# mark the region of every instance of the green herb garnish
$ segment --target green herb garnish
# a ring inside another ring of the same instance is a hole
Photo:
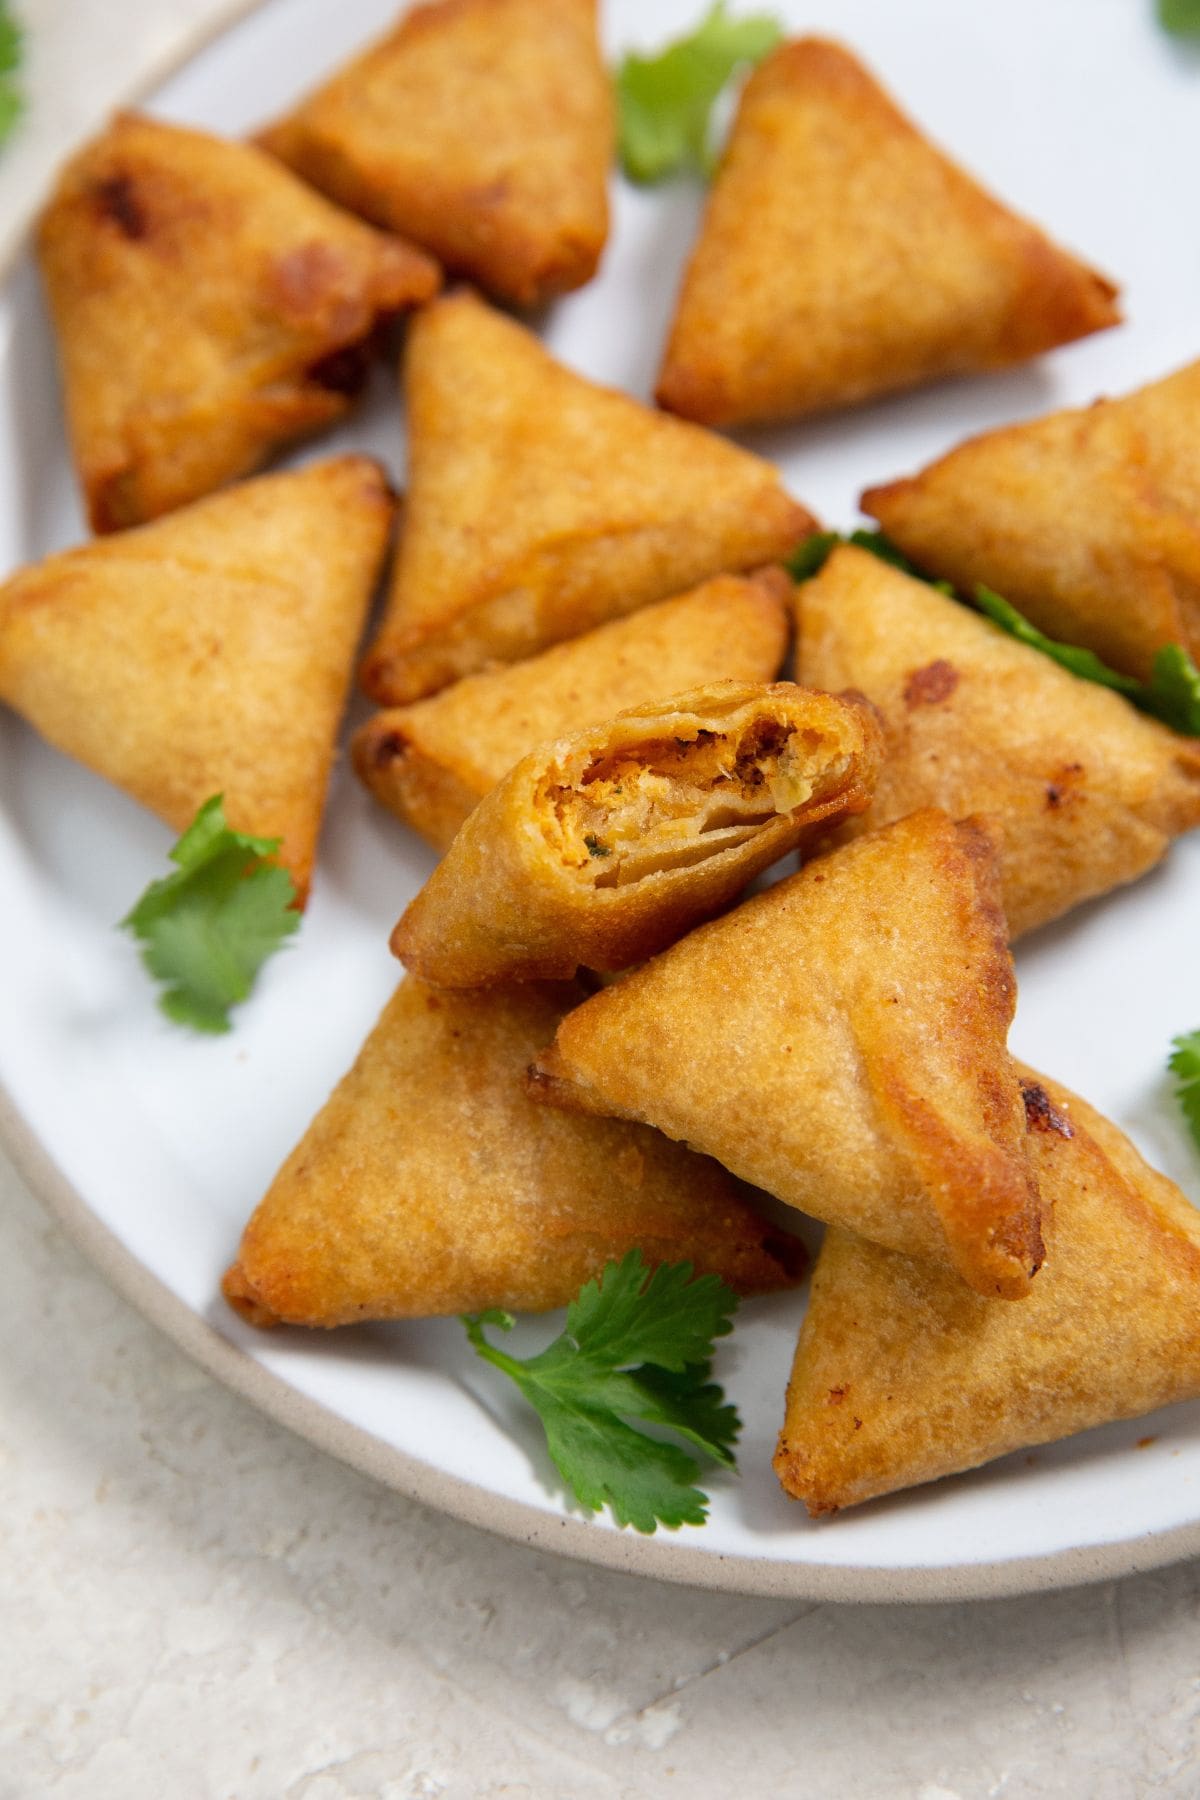
[[[591,857],[603,858],[611,855],[611,847],[607,846],[597,837],[593,834],[587,834],[584,838],[584,843]]]
[[[0,144],[8,137],[24,109],[24,95],[16,77],[23,56],[24,36],[22,27],[12,15],[7,0],[0,0]]]
[[[1173,1039],[1173,1052],[1169,1060],[1169,1069],[1177,1076],[1176,1096],[1195,1141],[1200,1147],[1200,1029],[1189,1034],[1178,1036]]]
[[[1158,23],[1167,31],[1178,36],[1200,36],[1200,0],[1157,0]]]
[[[513,1358],[484,1339],[484,1326],[512,1329],[513,1315],[497,1309],[462,1319],[477,1354],[510,1377],[541,1417],[551,1458],[571,1493],[589,1510],[608,1505],[618,1524],[651,1534],[659,1523],[672,1528],[706,1521],[708,1497],[694,1484],[699,1471],[696,1460],[677,1445],[629,1425],[632,1418],[671,1432],[715,1462],[734,1468],[732,1448],[742,1424],[718,1385],[709,1381],[714,1339],[729,1334],[738,1297],[715,1275],[694,1278],[691,1264],[660,1265],[651,1274],[636,1248],[584,1286],[567,1310],[566,1328],[546,1349],[526,1360]]]
[[[1118,692],[1138,708],[1184,735],[1200,736],[1200,671],[1186,649],[1179,645],[1163,646],[1156,654],[1149,683],[1113,670],[1089,649],[1056,641],[1045,635],[1003,597],[981,583],[974,591],[975,606],[997,625],[1024,644],[1043,653],[1076,676]],[[881,531],[857,530],[848,536],[834,532],[816,532],[803,541],[786,564],[794,580],[801,582],[818,573],[834,549],[845,542],[863,548],[881,560],[949,597],[958,598],[951,583],[926,577]]]
[[[251,837],[228,829],[221,794],[208,800],[170,853],[178,871],[152,883],[120,925],[139,938],[143,963],[152,976],[166,985],[158,1003],[169,1019],[202,1032],[221,1033],[230,1029],[229,1008],[248,997],[261,964],[299,927],[295,887],[287,870],[268,860],[279,848],[281,840]]]
[[[637,183],[654,183],[685,170],[710,175],[715,162],[709,118],[714,104],[737,67],[759,61],[783,39],[780,25],[770,14],[755,14],[737,20],[727,17],[725,0],[717,0],[695,31],[648,57],[629,52],[623,59],[615,76],[619,120],[618,149],[623,171]]]

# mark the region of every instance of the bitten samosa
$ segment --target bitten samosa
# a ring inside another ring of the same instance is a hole
[[[260,138],[260,143],[341,204],[428,247],[447,267],[470,276],[500,298],[525,307],[585,283],[596,267],[608,230],[607,185],[614,136],[611,86],[597,40],[595,0],[441,0],[412,8],[385,38],[371,46]]]
[[[985,192],[918,131],[850,53],[835,43],[807,37],[784,45],[757,67],[745,88],[680,296],[657,391],[662,405],[709,425],[784,418],[845,405],[946,375],[1001,368],[1118,322],[1113,286]]]
[[[1195,422],[1200,414],[1200,361],[1125,397],[986,433],[957,447],[915,477],[870,489],[861,503],[914,562],[969,592],[980,582],[998,591],[1045,632],[1061,641],[1088,646],[1113,666],[1145,680],[1159,648],[1179,643],[1200,660],[1200,446]]]
[[[709,1154],[790,1205],[896,1248],[951,1266],[982,1294],[1019,1298],[1028,1292],[1042,1255],[1037,1189],[1025,1148],[1025,1120],[1016,1070],[1005,1046],[1016,994],[990,837],[977,821],[957,825],[930,809],[823,857],[684,939],[568,1016],[531,1073],[531,1091],[554,1104],[643,1120]]]
[[[807,692],[787,682],[768,686],[720,682],[642,707],[533,751],[472,811],[443,860],[397,924],[391,947],[412,971],[442,987],[476,987],[503,981],[573,977],[579,967],[614,972],[654,954],[723,907],[769,864],[869,802],[879,759],[879,727],[867,706]]]
[[[261,477],[144,526],[59,554],[16,574],[0,590],[0,698],[21,713],[50,743],[97,771],[182,831],[206,799],[223,792],[229,825],[239,832],[284,839],[280,854],[303,897],[308,885],[336,739],[357,643],[388,539],[394,505],[382,470],[368,458],[348,456],[297,471]]]
[[[1114,692],[1078,678],[971,610],[856,547],[836,550],[820,574],[797,589],[798,677],[811,686],[837,691],[853,686],[873,701],[883,721],[887,750],[871,809],[845,827],[846,833],[875,828],[925,805],[936,805],[955,817],[984,812],[1003,829],[1001,864],[1004,908],[1013,938],[1143,873],[1160,861],[1173,837],[1200,824],[1200,746],[1146,717]]]
[[[723,678],[745,682],[769,682],[779,670],[787,644],[786,606],[792,590],[785,574],[776,568],[748,577],[719,576],[686,594],[648,607],[520,663],[472,676],[415,705],[377,713],[358,730],[352,748],[355,770],[378,800],[443,850],[474,806],[527,753],[540,744],[611,717],[661,692],[674,693]]]
[[[990,1304],[938,1269],[836,1229],[826,1233],[796,1354],[775,1466],[783,1486],[817,1515],[981,1464],[1014,1451],[1200,1395],[1200,1216],[1168,1179],[1149,1168],[1118,1129],[1082,1101],[1030,1071],[1024,1071],[1031,1151],[1046,1206],[1047,1261],[1027,1303],[1017,1309]]]
[[[466,291],[448,296],[419,315],[409,336],[405,370],[409,421],[409,471],[405,524],[385,619],[363,667],[363,686],[379,702],[404,704],[494,662],[513,662],[719,573],[756,567],[786,554],[813,526],[808,513],[785,493],[772,465],[708,433],[656,413],[623,394],[595,385],[554,360],[534,336]]]
[[[787,1286],[804,1258],[798,1241],[773,1229],[753,1211],[739,1185],[714,1163],[672,1144],[653,1131],[613,1121],[573,1119],[529,1103],[523,1088],[524,1067],[579,991],[535,986],[471,995],[437,994],[410,978],[399,987],[348,1073],[283,1166],[248,1225],[223,1292],[251,1322],[333,1326],[373,1318],[419,1317],[501,1307],[534,1312],[564,1304],[611,1259],[638,1245],[650,1261],[690,1260],[700,1272],[716,1272],[744,1294]]]
[[[369,228],[320,197],[260,150],[150,118],[125,113],[68,164],[40,221],[37,249],[56,329],[73,450],[93,527],[102,532],[140,524],[254,470],[276,448],[341,418],[362,381],[370,339],[380,321],[430,298],[440,284],[438,266],[421,251]]]

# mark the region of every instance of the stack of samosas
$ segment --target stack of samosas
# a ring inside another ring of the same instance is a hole
[[[241,481],[287,443],[344,417],[395,320],[409,313],[402,382],[408,432],[407,494],[381,616],[358,673],[377,710],[353,735],[352,766],[375,799],[445,855],[391,938],[409,973],[248,1223],[223,1292],[252,1324],[320,1326],[481,1310],[555,1308],[628,1248],[718,1274],[745,1295],[796,1285],[807,1262],[787,1209],[827,1224],[789,1385],[776,1466],[783,1487],[819,1515],[1200,1391],[1200,1221],[1180,1193],[1084,1102],[1012,1060],[1013,938],[1139,877],[1200,820],[1200,749],[931,586],[851,546],[797,587],[781,565],[818,525],[769,463],[706,427],[801,417],[943,377],[1007,367],[1118,322],[1113,285],[994,198],[921,134],[848,50],[813,38],[782,45],[747,80],[678,300],[653,408],[582,377],[471,287],[440,294],[444,268],[503,304],[533,308],[593,277],[607,238],[614,109],[592,0],[431,0],[246,145],[127,114],[70,162],[44,214],[38,237],[79,481],[98,541],[51,557],[0,587],[0,696],[46,737],[182,829],[215,791],[236,830],[273,837],[304,901],[348,687],[397,508],[382,470],[359,455]],[[1144,678],[1166,644],[1200,651],[1200,456],[1191,439],[1200,363],[1126,398],[989,433],[862,501],[916,566],[966,592],[987,582],[1043,627]],[[747,900],[746,888],[795,852],[802,864]]]

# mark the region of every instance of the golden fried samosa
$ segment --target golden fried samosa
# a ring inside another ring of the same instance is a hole
[[[536,1312],[564,1304],[611,1259],[639,1246],[650,1261],[690,1260],[700,1272],[716,1272],[743,1294],[787,1286],[804,1259],[797,1240],[768,1226],[725,1170],[641,1126],[569,1117],[529,1103],[524,1091],[524,1067],[580,991],[536,985],[465,996],[436,993],[411,978],[402,983],[346,1075],[279,1172],[248,1225],[223,1289],[229,1301],[254,1324],[288,1323],[329,1327],[366,1319],[431,1316],[500,1307]]]
[[[958,825],[929,809],[827,855],[687,937],[568,1016],[531,1073],[531,1091],[554,1104],[642,1120],[716,1157],[729,1169],[807,1213],[952,1267],[980,1293],[1016,1299],[1026,1294],[1042,1255],[1037,1189],[1025,1150],[1025,1119],[1015,1067],[1004,1045],[1016,998],[991,839],[977,820]]]
[[[352,210],[429,248],[447,267],[471,277],[502,300],[528,307],[590,280],[608,233],[607,182],[614,136],[612,91],[597,40],[595,0],[441,0],[412,8],[385,37],[352,61],[258,141],[310,182]]]
[[[825,1236],[797,1349],[775,1464],[781,1483],[815,1516],[975,1466],[1017,1449],[1054,1441],[1099,1424],[1137,1416],[1174,1401],[1200,1396],[1200,1216],[1168,1179],[1149,1168],[1118,1129],[1078,1098],[1030,1071],[1024,1071],[1032,1157],[1045,1203],[1046,1263],[1025,1306],[993,1306],[942,1271],[835,1228]]]
[[[68,164],[39,223],[38,253],[56,329],[73,451],[93,528],[102,532],[137,525],[255,470],[275,448],[341,418],[362,381],[371,337],[380,321],[431,297],[439,285],[438,267],[424,253],[369,228],[323,199],[260,150],[143,116],[123,114]]]
[[[236,831],[283,839],[280,853],[302,897],[307,890],[336,738],[358,639],[387,543],[394,504],[380,466],[365,457],[348,456],[290,472],[260,477],[150,524],[56,555],[13,576],[0,590],[0,696],[50,742],[125,790],[181,831],[210,796],[223,792],[227,819]]]
[[[912,478],[870,489],[861,503],[914,562],[969,592],[980,582],[998,591],[1045,632],[1058,640],[1090,647],[1112,666],[1145,680],[1160,647],[1179,643],[1200,660],[1200,450],[1195,423],[1200,413],[1200,361],[1125,397],[1057,413],[970,439]]]
[[[966,607],[855,547],[841,547],[818,576],[797,588],[797,678],[818,689],[858,688],[876,706],[884,726],[886,753],[870,810],[843,827],[846,834],[873,829],[928,804],[957,817],[984,812],[1002,827],[1001,873],[1004,908],[1013,938],[1122,883],[1134,880],[1162,859],[1173,837],[1200,824],[1200,746],[1140,713],[1114,692],[1078,678]]]
[[[788,643],[786,608],[793,586],[781,569],[767,569],[751,577],[720,576],[674,599],[652,605],[518,664],[468,677],[414,706],[378,712],[360,728],[351,745],[356,772],[378,800],[443,850],[473,807],[532,748],[611,717],[660,692],[674,693],[724,678],[744,682],[769,682],[777,673]]]
[[[410,458],[405,523],[385,620],[364,664],[363,686],[380,703],[404,704],[490,663],[515,661],[721,572],[753,568],[786,554],[813,527],[809,514],[783,491],[774,467],[732,444],[646,408],[625,395],[596,385],[555,361],[531,334],[466,291],[444,298],[418,316],[409,335],[406,366]]]
[[[870,708],[782,683],[769,686],[720,682],[626,712],[531,752],[478,804],[392,934],[392,949],[411,971],[440,986],[468,988],[512,980],[568,978],[577,968],[616,972],[652,955],[728,904],[763,869],[871,800],[880,747],[878,725]]]
[[[688,418],[712,425],[785,418],[845,405],[947,375],[1002,368],[1118,322],[1114,287],[984,191],[920,133],[850,53],[835,43],[809,37],[783,45],[757,68],[745,88],[685,277],[657,388],[659,403]]]

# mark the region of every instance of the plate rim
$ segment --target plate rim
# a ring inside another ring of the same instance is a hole
[[[222,1386],[314,1447],[412,1501],[509,1541],[629,1575],[647,1576],[677,1585],[770,1598],[879,1604],[940,1603],[1004,1598],[1066,1589],[1160,1568],[1200,1554],[1200,1519],[1131,1538],[949,1568],[834,1565],[705,1551],[676,1536],[598,1529],[591,1521],[564,1512],[556,1515],[450,1474],[382,1440],[303,1393],[223,1335],[159,1279],[93,1211],[0,1081],[0,1143],[22,1182],[83,1257],[124,1300]],[[151,94],[207,47],[262,7],[267,0],[222,0],[215,13],[187,30],[172,49],[156,57],[112,101],[113,110]],[[0,250],[0,300],[6,300],[16,264],[31,247],[31,229],[45,190],[35,190],[18,206]],[[56,169],[78,140],[63,146]]]

